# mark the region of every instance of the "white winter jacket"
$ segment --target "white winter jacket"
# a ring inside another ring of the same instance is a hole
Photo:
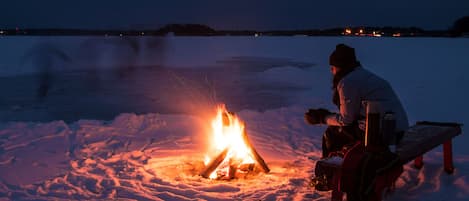
[[[334,126],[346,126],[355,122],[359,122],[361,130],[365,130],[364,123],[366,115],[366,105],[367,101],[379,101],[381,107],[384,111],[382,112],[394,112],[396,121],[396,132],[405,131],[409,125],[407,115],[398,97],[388,82],[369,71],[361,67],[358,67],[340,80],[337,87],[340,100],[340,113],[338,114],[330,115],[326,117],[326,124]]]

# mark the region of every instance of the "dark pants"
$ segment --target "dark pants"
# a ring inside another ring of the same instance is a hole
[[[360,130],[356,124],[351,126],[342,126],[344,127],[336,126],[329,126],[326,130],[323,136],[322,145],[322,158],[328,157],[332,154],[336,153],[340,156],[340,151],[342,151],[344,147],[355,144],[355,142],[360,141],[364,139],[364,131]]]

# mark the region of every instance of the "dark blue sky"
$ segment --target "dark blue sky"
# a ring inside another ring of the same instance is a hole
[[[27,28],[153,28],[169,23],[195,23],[206,24],[216,29],[255,29],[259,30],[284,29],[330,28],[340,26],[415,26],[427,29],[445,29],[451,26],[456,19],[463,16],[469,15],[469,0],[396,0],[392,1],[384,0],[229,0],[130,0],[29,0],[3,1],[0,12],[0,28],[9,28],[14,27]]]

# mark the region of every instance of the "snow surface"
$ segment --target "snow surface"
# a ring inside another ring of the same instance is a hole
[[[400,97],[408,113],[411,123],[421,120],[468,123],[467,84],[469,40],[462,38],[379,38],[331,37],[149,37],[134,38],[104,37],[0,37],[0,161],[0,198],[19,200],[117,199],[148,200],[330,200],[330,192],[315,192],[308,184],[316,161],[321,155],[321,136],[325,126],[309,126],[304,123],[303,112],[311,107],[322,107],[335,110],[330,100],[330,75],[328,67],[328,56],[337,43],[343,42],[354,47],[363,66],[389,80]],[[255,147],[271,168],[271,173],[230,181],[214,181],[201,178],[198,174],[203,167],[210,122],[216,105],[222,101],[245,121],[248,134]],[[442,147],[425,154],[425,167],[419,171],[407,165],[397,184],[397,191],[386,200],[469,200],[469,151],[464,144],[468,141],[463,129],[463,135],[456,137],[453,146],[456,171],[453,175],[447,175],[442,168]],[[41,72],[51,76],[49,94],[45,97],[37,97],[36,92],[41,80]]]

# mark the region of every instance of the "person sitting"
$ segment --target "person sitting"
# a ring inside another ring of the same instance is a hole
[[[355,55],[355,49],[344,44],[338,44],[332,53],[329,58],[330,70],[333,76],[332,83],[332,101],[338,108],[339,113],[333,113],[326,109],[321,108],[317,109],[309,109],[304,116],[306,122],[313,125],[324,124],[329,126],[323,134],[322,147],[322,158],[327,157],[332,153],[339,151],[345,146],[364,139],[366,115],[366,105],[368,101],[378,101],[381,105],[379,106],[388,112],[394,113],[396,123],[394,135],[381,138],[383,145],[394,145],[399,141],[403,133],[409,126],[407,115],[398,97],[388,82],[382,78],[362,67]]]

